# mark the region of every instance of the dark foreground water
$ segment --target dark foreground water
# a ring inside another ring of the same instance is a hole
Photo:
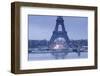
[[[62,54],[58,54],[58,57],[56,57],[57,55],[50,53],[29,53],[28,55],[28,59],[29,61],[36,60],[53,60],[57,59],[55,60],[60,59],[75,59],[84,58],[88,58],[88,52],[81,52],[79,57],[78,54],[79,53],[73,52],[69,53],[63,55],[63,52]]]

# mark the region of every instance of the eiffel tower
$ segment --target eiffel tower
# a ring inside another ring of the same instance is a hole
[[[51,47],[54,42],[57,38],[64,38],[67,45],[68,47],[69,39],[67,33],[67,31],[65,30],[63,17],[61,16],[57,16],[56,25],[50,40],[49,43],[49,47]],[[62,27],[62,31],[59,31],[58,29],[60,25]]]

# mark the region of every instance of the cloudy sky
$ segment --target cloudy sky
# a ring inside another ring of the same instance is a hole
[[[35,15],[29,15],[28,18],[28,36],[29,40],[42,40],[47,39],[45,40],[50,40],[51,37],[55,27],[56,23],[57,16],[49,16]],[[69,16],[63,16],[65,28],[68,34],[69,39],[72,40],[87,39],[88,37],[88,19],[87,17],[83,17]]]

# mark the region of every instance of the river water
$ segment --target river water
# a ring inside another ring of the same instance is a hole
[[[28,55],[28,59],[29,61],[36,60],[49,60],[62,59],[75,59],[84,58],[88,58],[88,52],[81,52],[79,57],[78,54],[79,53],[73,52],[69,53],[68,54],[63,57],[65,58],[57,58],[51,53],[29,53]]]

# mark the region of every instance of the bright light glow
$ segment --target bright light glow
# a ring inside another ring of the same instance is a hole
[[[63,44],[56,44],[54,47],[54,49],[64,49],[65,48]]]
[[[54,49],[59,49],[60,48],[58,44],[56,45],[55,45]]]

